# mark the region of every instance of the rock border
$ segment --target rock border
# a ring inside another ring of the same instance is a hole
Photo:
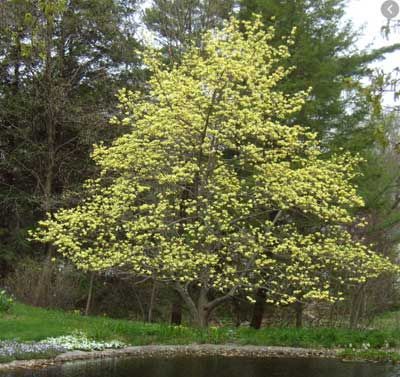
[[[336,349],[315,349],[288,347],[266,346],[245,346],[235,345],[192,344],[188,345],[162,345],[132,346],[119,349],[109,349],[101,351],[93,351],[89,352],[79,351],[75,351],[63,353],[51,359],[20,360],[16,360],[9,363],[0,364],[0,372],[22,369],[39,369],[74,361],[124,357],[146,358],[157,357],[169,358],[179,356],[190,356],[198,357],[211,356],[234,357],[273,358],[327,358],[331,359],[338,358],[340,350]]]

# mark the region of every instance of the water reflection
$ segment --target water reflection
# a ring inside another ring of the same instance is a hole
[[[171,359],[114,359],[68,363],[61,366],[35,371],[22,371],[11,373],[0,374],[0,377],[137,377],[263,377],[400,377],[400,367],[396,366],[352,362],[346,363],[334,360],[311,359],[264,359],[209,357],[195,358],[185,358],[180,357]]]

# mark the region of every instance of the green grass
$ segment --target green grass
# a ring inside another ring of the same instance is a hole
[[[372,327],[377,329],[388,330],[399,330],[400,328],[400,311],[389,311],[375,318],[372,324]]]
[[[13,308],[11,313],[0,317],[0,340],[37,341],[50,337],[70,334],[78,329],[85,332],[88,336],[98,340],[108,340],[117,339],[133,345],[158,344],[178,344],[201,343],[221,344],[228,343],[300,347],[351,348],[359,348],[368,343],[371,349],[380,349],[388,345],[392,348],[400,347],[400,329],[388,326],[373,330],[353,330],[333,328],[305,328],[301,329],[289,328],[265,328],[257,331],[246,327],[238,328],[231,328],[227,327],[203,329],[180,326],[170,326],[166,324],[148,324],[124,320],[119,320],[102,317],[85,317],[78,314],[32,307],[18,303]]]
[[[385,362],[400,363],[400,354],[399,352],[380,350],[373,349],[369,350],[357,350],[347,349],[340,352],[339,357],[347,360],[372,361],[381,362]]]
[[[195,328],[170,326],[163,324],[145,324],[145,323],[91,316],[85,317],[78,314],[65,312],[57,310],[49,310],[32,307],[18,303],[13,308],[11,312],[0,317],[0,340],[37,341],[47,338],[70,334],[78,329],[84,332],[90,337],[99,340],[120,340],[133,345],[154,344],[185,344],[194,342],[203,343],[209,342],[216,343],[222,343],[232,340],[233,332],[227,328],[215,330],[211,329],[207,330]]]
[[[9,314],[0,316],[0,340],[37,341],[50,337],[70,334],[77,330],[85,332],[88,336],[97,340],[120,340],[132,345],[163,344],[182,344],[199,343],[220,344],[233,343],[243,345],[284,346],[312,348],[346,348],[342,356],[346,358],[358,358],[378,360],[400,360],[400,353],[385,351],[385,347],[400,348],[400,326],[396,326],[398,313],[388,313],[378,319],[374,330],[354,330],[334,328],[264,328],[260,330],[254,330],[248,327],[234,328],[225,327],[204,329],[181,326],[170,326],[166,324],[148,324],[126,320],[119,320],[102,317],[85,317],[78,314],[32,307],[17,303]],[[362,350],[368,344],[369,350]]]
[[[240,343],[259,345],[269,345],[314,348],[361,348],[364,344],[369,344],[371,348],[379,349],[388,345],[391,347],[400,347],[400,331],[374,330],[354,330],[335,328],[305,328],[301,329],[289,328],[268,328],[257,331],[246,329],[239,330],[239,339]]]

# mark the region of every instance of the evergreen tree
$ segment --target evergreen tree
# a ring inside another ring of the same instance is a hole
[[[292,28],[296,26],[295,44],[291,50],[291,57],[288,61],[288,66],[293,67],[293,71],[282,84],[283,89],[290,92],[312,88],[310,99],[299,113],[290,122],[303,124],[318,132],[320,137],[330,142],[341,132],[349,132],[366,118],[369,112],[368,98],[353,85],[371,74],[368,64],[376,60],[383,59],[385,54],[400,48],[400,44],[369,52],[359,52],[355,47],[358,35],[352,28],[351,22],[344,21],[346,0],[241,0],[240,18],[246,20],[252,18],[254,13],[261,14],[266,26],[273,24],[279,37],[284,37]]]
[[[199,45],[202,36],[206,31],[222,25],[223,21],[228,19],[232,14],[235,0],[154,0],[151,7],[146,9],[143,20],[148,29],[155,33],[160,43],[167,51],[170,57],[178,58],[181,52],[192,44]]]
[[[0,34],[0,148],[2,157],[0,161],[1,233],[1,254],[12,257],[16,249],[24,250],[25,243],[21,243],[25,229],[30,227],[37,217],[66,203],[70,192],[76,190],[77,186],[92,170],[88,156],[94,142],[117,134],[106,125],[115,102],[114,95],[122,81],[129,86],[137,86],[137,57],[133,51],[138,45],[132,35],[135,26],[127,24],[133,11],[134,2],[111,0],[87,1],[77,0],[65,1],[61,0],[41,1],[12,0],[0,3],[0,11],[3,16]]]

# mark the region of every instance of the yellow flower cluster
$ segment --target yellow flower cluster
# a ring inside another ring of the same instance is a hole
[[[280,304],[289,304],[299,299],[339,300],[344,285],[364,281],[394,268],[389,262],[353,240],[345,227],[354,221],[352,210],[363,205],[351,181],[356,173],[357,159],[345,154],[328,159],[321,159],[321,150],[315,135],[304,127],[283,125],[282,120],[301,109],[308,95],[308,90],[289,96],[277,90],[277,84],[291,71],[282,67],[282,61],[288,57],[291,38],[283,45],[274,48],[269,42],[275,36],[272,28],[265,31],[260,21],[240,23],[234,19],[223,30],[209,33],[204,37],[202,49],[193,48],[186,52],[180,65],[165,67],[157,50],[144,53],[144,62],[153,73],[148,83],[149,91],[145,95],[124,90],[119,93],[121,117],[112,118],[112,124],[128,127],[128,133],[120,137],[110,146],[98,145],[92,155],[101,172],[98,179],[86,182],[87,198],[74,208],[61,210],[41,223],[34,235],[35,240],[53,243],[59,252],[83,270],[99,270],[123,266],[138,274],[156,277],[161,280],[197,284],[225,291],[235,288],[247,291],[250,298],[255,287],[266,287],[268,301]]]

